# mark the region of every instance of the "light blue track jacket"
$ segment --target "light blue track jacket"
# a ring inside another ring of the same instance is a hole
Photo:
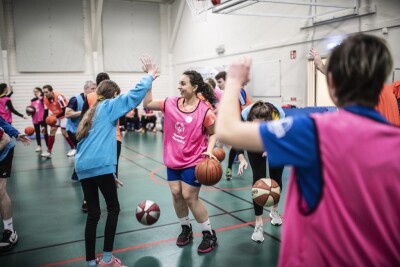
[[[151,87],[153,80],[153,75],[145,75],[137,85],[126,94],[123,94],[113,99],[107,99],[99,103],[96,109],[93,123],[88,135],[78,143],[75,158],[75,169],[79,180],[116,172],[117,156],[116,127],[118,119],[140,104],[147,92]]]

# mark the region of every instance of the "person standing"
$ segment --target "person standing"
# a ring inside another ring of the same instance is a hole
[[[400,261],[400,222],[396,203],[400,202],[400,165],[397,161],[400,157],[400,128],[391,124],[375,109],[386,78],[392,72],[393,62],[391,54],[384,40],[375,36],[363,34],[355,34],[348,37],[339,45],[333,49],[327,65],[326,72],[329,94],[332,100],[339,109],[335,112],[313,113],[309,115],[289,117],[277,121],[244,123],[235,115],[239,112],[230,104],[238,98],[242,83],[250,76],[251,60],[246,58],[235,60],[228,69],[226,88],[218,115],[216,127],[217,137],[225,143],[241,148],[259,152],[268,151],[269,162],[271,166],[293,165],[293,169],[289,181],[285,204],[285,226],[283,230],[279,261],[279,266],[371,266],[397,266]]]
[[[34,126],[37,145],[36,152],[40,152],[42,150],[41,143],[41,133],[45,134],[44,135],[45,142],[47,148],[48,141],[48,137],[47,126],[45,120],[46,114],[49,113],[45,111],[45,107],[43,101],[43,93],[41,88],[40,87],[36,87],[32,90],[35,96],[31,101],[31,106],[35,108],[35,112],[32,116],[32,122]]]
[[[212,251],[217,244],[217,237],[215,232],[211,226],[207,210],[203,203],[199,198],[199,193],[201,185],[197,180],[195,176],[195,166],[203,159],[208,156],[214,158],[216,157],[211,153],[216,141],[214,131],[215,114],[213,113],[211,103],[215,103],[216,98],[212,89],[209,85],[205,83],[202,77],[198,72],[189,70],[184,72],[180,78],[178,87],[181,97],[171,97],[161,100],[153,100],[151,88],[146,95],[143,102],[144,108],[155,110],[161,110],[164,114],[164,163],[167,167],[168,182],[172,195],[174,208],[181,225],[182,230],[176,241],[177,246],[183,246],[188,245],[193,237],[193,233],[189,215],[189,209],[202,229],[203,239],[198,248],[198,253],[207,253]],[[198,96],[200,94],[204,100],[200,100]]]
[[[270,178],[275,180],[278,184],[282,192],[283,187],[282,182],[283,166],[275,167],[270,166],[267,159],[268,155],[267,151],[259,152],[248,151],[248,156],[252,170],[253,176],[253,186],[260,178]],[[258,101],[243,110],[241,114],[244,121],[250,121],[259,122],[276,120],[285,117],[284,111],[277,105],[268,102]],[[253,206],[255,214],[255,228],[251,237],[254,242],[264,242],[263,227],[263,212],[264,208],[255,203],[253,199]],[[279,203],[276,203],[271,209],[269,215],[271,219],[270,223],[275,226],[280,226],[282,223],[282,218],[277,209]],[[267,167],[269,171],[269,177],[267,174]]]
[[[50,134],[48,140],[48,147],[47,151],[42,153],[41,156],[47,158],[51,158],[51,154],[52,150],[55,140],[55,135],[57,131],[58,127],[61,127],[61,132],[63,136],[69,145],[71,149],[67,154],[68,157],[74,156],[76,151],[75,146],[71,139],[68,136],[66,130],[67,120],[65,117],[65,110],[68,104],[68,102],[64,95],[58,92],[54,92],[51,85],[43,85],[44,102],[45,106],[51,111],[53,115],[57,117],[57,121],[56,125],[50,127]]]
[[[120,89],[116,83],[110,80],[105,80],[100,83],[97,89],[97,100],[84,115],[78,127],[76,137],[79,141],[75,158],[75,169],[81,184],[88,207],[88,212],[85,230],[85,237],[86,259],[88,267],[119,266],[124,266],[119,259],[115,258],[112,254],[114,241],[120,208],[115,180],[115,175],[117,160],[116,156],[117,150],[115,138],[118,119],[140,104],[144,96],[151,86],[153,81],[158,77],[158,70],[149,58],[142,58],[143,67],[141,68],[148,74],[144,76],[138,84],[126,94],[119,95]],[[96,234],[97,225],[101,214],[99,199],[99,189],[105,200],[108,214],[104,232],[104,245],[102,258],[96,262],[95,254]]]
[[[13,92],[11,91],[9,95],[9,90],[7,84],[1,82],[0,87],[0,116],[4,119],[10,124],[12,124],[12,113],[24,119],[25,119],[29,118],[27,116],[20,113],[16,110],[15,109],[13,105],[10,97]]]
[[[4,229],[0,243],[0,252],[8,251],[13,248],[18,241],[18,236],[16,231],[14,230],[12,214],[12,209],[11,200],[7,192],[7,182],[11,174],[14,151],[15,144],[11,137],[19,140],[25,145],[30,145],[31,140],[21,133],[0,116],[0,214],[3,221]]]
[[[76,147],[78,143],[75,135],[80,121],[80,117],[83,105],[86,95],[92,92],[95,92],[96,88],[96,84],[92,81],[86,81],[84,85],[84,92],[71,97],[66,108],[65,115],[67,119],[67,123],[66,130],[69,137],[72,141]],[[77,180],[75,169],[74,170],[71,179],[73,180]]]

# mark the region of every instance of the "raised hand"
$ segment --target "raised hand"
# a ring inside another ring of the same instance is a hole
[[[142,69],[144,72],[149,74],[153,76],[155,80],[159,75],[158,70],[158,66],[157,66],[154,64],[149,56],[144,56],[140,59],[143,65],[142,64]]]
[[[232,80],[236,81],[240,83],[240,89],[243,84],[244,84],[250,80],[250,71],[252,62],[252,58],[241,58],[233,61],[231,65],[228,67],[227,74],[227,80]]]
[[[311,48],[309,52],[309,56],[310,54],[313,58],[315,67],[324,74],[325,74],[325,66],[318,51],[314,48]]]

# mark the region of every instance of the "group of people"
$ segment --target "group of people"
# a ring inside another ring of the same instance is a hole
[[[97,91],[86,96],[86,113],[83,98],[74,102],[78,108],[82,103],[81,119],[75,133],[76,140],[75,171],[81,183],[88,209],[85,233],[85,242],[87,266],[124,266],[112,253],[120,208],[117,191],[118,154],[120,150],[118,137],[119,118],[138,106],[142,101],[145,109],[164,112],[164,162],[167,168],[167,178],[172,196],[172,202],[182,230],[175,243],[179,246],[188,245],[193,238],[193,228],[189,210],[202,231],[202,239],[197,250],[200,254],[211,252],[217,245],[217,235],[211,224],[206,207],[199,197],[201,185],[195,177],[195,166],[205,157],[215,158],[212,151],[218,141],[233,147],[234,153],[242,155],[246,149],[253,172],[253,182],[267,175],[266,166],[282,188],[282,171],[285,164],[293,167],[288,186],[285,207],[285,226],[283,230],[279,266],[330,266],[359,265],[394,266],[400,262],[400,226],[395,205],[400,199],[400,164],[396,161],[400,156],[400,128],[392,124],[376,110],[384,83],[393,66],[391,54],[383,39],[363,34],[357,34],[347,38],[333,50],[327,65],[322,69],[326,74],[330,96],[339,109],[335,112],[291,117],[285,117],[278,105],[262,101],[250,105],[242,88],[249,80],[251,68],[251,59],[245,58],[237,59],[227,68],[226,78],[216,81],[225,94],[218,99],[213,89],[198,72],[189,70],[182,73],[177,88],[180,96],[172,96],[165,99],[153,99],[152,84],[159,74],[156,65],[147,57],[142,58],[142,69],[146,73],[134,88],[123,94],[116,83],[107,78],[98,84]],[[1,207],[8,201],[4,194],[3,187],[11,169],[13,145],[7,137],[12,136],[29,143],[25,136],[1,121],[0,161],[8,163],[7,176],[0,179]],[[108,214],[104,234],[103,254],[101,258],[95,258],[96,228],[100,218],[99,189],[105,200]],[[255,226],[252,239],[257,242],[263,242],[263,208],[254,204]],[[282,219],[274,206],[269,214],[274,225],[281,225]],[[8,229],[7,236],[12,236],[15,231]],[[68,112],[71,118],[75,117],[74,112]],[[239,169],[248,166],[243,163]]]

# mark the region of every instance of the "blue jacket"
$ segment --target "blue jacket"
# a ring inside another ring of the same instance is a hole
[[[117,156],[116,127],[118,119],[140,104],[147,92],[151,87],[153,79],[152,75],[145,75],[137,85],[126,94],[123,94],[113,99],[107,99],[99,103],[96,109],[92,126],[87,136],[80,141],[77,146],[77,151],[75,157],[75,169],[79,180],[116,172]]]
[[[6,133],[11,137],[18,138],[18,136],[20,133],[19,131],[12,126],[5,120],[1,117],[0,118],[0,126],[4,131]],[[10,142],[4,149],[0,151],[0,161],[1,161],[6,157],[9,152],[9,150],[13,148],[15,145],[15,144],[12,138],[11,138]]]

